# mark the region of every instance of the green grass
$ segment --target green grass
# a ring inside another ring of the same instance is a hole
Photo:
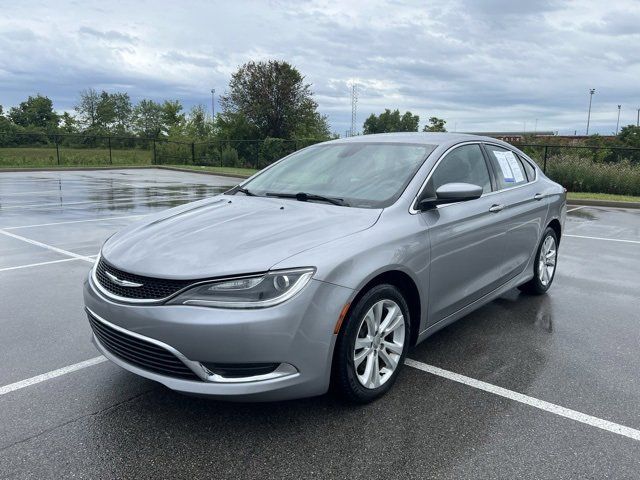
[[[33,148],[29,147],[19,148],[0,148],[0,167],[13,167],[17,168],[71,166],[85,166],[134,165],[150,165],[152,161],[152,151],[140,149],[112,149],[110,158],[108,149],[96,148],[70,148],[62,146],[59,149],[60,161],[59,165],[55,147],[39,147]]]
[[[212,173],[221,173],[233,175],[244,176],[248,176],[252,175],[259,170],[249,168],[231,167],[204,166],[184,165],[176,164],[178,165],[167,165],[165,166],[191,170],[200,171],[204,171]]]
[[[571,200],[586,200],[584,199],[595,200],[619,201],[628,202],[640,202],[640,196],[633,196],[610,194],[597,193],[583,192],[568,192],[568,199]]]

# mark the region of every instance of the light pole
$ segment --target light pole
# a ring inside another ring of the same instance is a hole
[[[616,130],[616,135],[618,135],[619,128],[619,124],[621,109],[621,104],[617,105],[618,111],[617,119]]]
[[[590,89],[590,97],[589,104],[588,115],[586,131],[586,134],[588,137],[589,133],[590,115],[591,113],[592,99],[594,92],[595,94],[595,89],[591,88],[593,89]]]
[[[211,89],[211,93],[212,97],[211,101],[212,111],[212,120],[215,116],[215,88],[213,89]]]

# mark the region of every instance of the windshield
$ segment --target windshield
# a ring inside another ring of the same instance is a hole
[[[252,195],[267,196],[306,194],[305,200],[316,201],[321,199],[312,197],[318,196],[341,200],[346,205],[354,207],[379,208],[391,205],[399,196],[428,155],[435,149],[434,145],[405,144],[401,143],[359,143],[329,144],[315,146],[296,152],[243,185]]]

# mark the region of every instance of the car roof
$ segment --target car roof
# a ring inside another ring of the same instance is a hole
[[[364,142],[397,143],[397,142],[430,145],[434,145],[451,144],[466,141],[487,141],[496,142],[496,138],[487,137],[478,135],[449,132],[398,132],[396,133],[390,133],[361,135],[337,139],[327,143],[360,143]]]

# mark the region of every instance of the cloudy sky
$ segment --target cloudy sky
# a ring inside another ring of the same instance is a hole
[[[312,85],[321,112],[327,115],[334,131],[343,134],[350,124],[350,81],[359,82],[358,125],[371,113],[394,107],[420,114],[422,125],[431,116],[446,118],[448,130],[467,131],[523,130],[558,130],[562,133],[584,133],[590,88],[597,88],[593,101],[592,130],[605,134],[615,130],[618,103],[622,105],[621,125],[635,123],[640,101],[640,4],[639,0],[579,1],[488,0],[390,1],[200,1],[14,1],[0,0],[0,104],[7,108],[37,92],[51,97],[57,110],[72,110],[79,91],[89,87],[111,91],[128,91],[133,99],[178,99],[188,106],[201,103],[210,107],[210,90],[225,91],[231,73],[246,60],[284,59],[298,67]]]

